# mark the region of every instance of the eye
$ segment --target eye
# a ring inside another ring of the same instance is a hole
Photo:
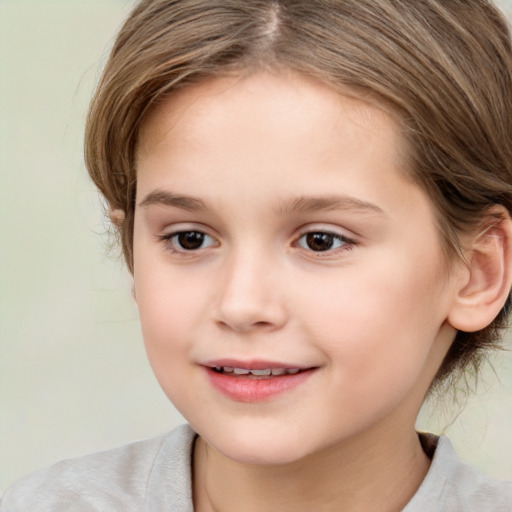
[[[182,231],[169,234],[162,237],[170,246],[173,251],[180,252],[189,252],[207,248],[216,245],[216,241],[212,237],[201,231],[189,230],[187,231]]]
[[[297,244],[299,247],[316,252],[323,252],[338,249],[353,242],[342,235],[328,232],[323,232],[319,231],[317,232],[309,232],[300,237]]]

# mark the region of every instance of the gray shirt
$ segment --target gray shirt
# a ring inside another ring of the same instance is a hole
[[[39,471],[19,481],[5,493],[0,505],[0,512],[168,512],[193,512],[191,488],[191,458],[196,435],[188,425],[182,425],[165,436],[143,441],[109,451],[60,462],[48,469]],[[422,484],[403,512],[512,512],[512,482],[497,481],[482,475],[474,469],[458,460],[448,438],[422,434],[421,438],[424,449],[433,460],[430,469]]]

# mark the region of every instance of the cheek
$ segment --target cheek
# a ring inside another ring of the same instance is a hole
[[[197,325],[198,297],[193,291],[198,286],[191,283],[183,283],[166,271],[154,266],[146,268],[136,276],[135,280],[138,306],[144,343],[148,359],[156,378],[164,392],[175,406],[183,413],[188,411],[187,407],[189,403],[200,404],[203,399],[197,391],[200,387],[194,386],[190,377],[193,364],[190,357],[193,347],[191,336],[193,326]]]
[[[325,279],[324,286],[308,286],[315,294],[300,305],[304,320],[303,329],[308,330],[310,336],[318,340],[327,357],[332,357],[342,370],[344,376],[350,375],[359,382],[380,380],[384,382],[412,378],[421,368],[445,318],[443,300],[443,288],[438,265],[431,261],[429,265],[411,265],[411,259],[401,261],[396,256],[387,260],[383,257],[378,259],[380,265],[362,265],[352,272],[344,270],[336,279]]]
[[[144,333],[150,335],[149,342],[154,338],[167,338],[174,332],[179,331],[184,323],[193,315],[199,306],[197,289],[201,289],[201,273],[186,271],[186,265],[180,266],[170,261],[170,256],[161,245],[156,243],[143,228],[138,228],[137,221],[135,225],[134,248],[134,286],[136,300]]]
[[[158,377],[158,368],[167,365],[177,366],[178,360],[177,355],[186,351],[190,335],[191,327],[196,323],[202,312],[197,290],[200,285],[191,277],[178,272],[172,272],[166,264],[141,258],[136,262],[135,273],[135,292],[145,346],[151,363]]]

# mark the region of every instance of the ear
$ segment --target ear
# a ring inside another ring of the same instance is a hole
[[[510,292],[512,284],[512,221],[508,212],[504,207],[496,206],[489,210],[477,234],[468,240],[467,245],[465,267],[460,279],[455,299],[447,319],[450,325],[460,331],[473,332],[480,330],[488,326],[496,317],[504,305]]]
[[[123,223],[125,219],[126,215],[125,216],[125,211],[121,209],[111,209],[109,212],[109,217],[111,221],[116,227],[120,227]]]

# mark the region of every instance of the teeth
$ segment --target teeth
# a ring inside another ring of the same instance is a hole
[[[259,377],[271,376],[279,376],[287,374],[293,375],[299,373],[301,369],[295,368],[291,368],[287,369],[283,368],[251,369],[230,367],[226,366],[222,367],[217,365],[214,369],[218,372],[228,373],[232,373],[236,375],[251,375]]]
[[[271,374],[273,370],[269,369],[265,369],[263,370],[250,370],[251,374],[255,375],[256,376],[267,376]]]

